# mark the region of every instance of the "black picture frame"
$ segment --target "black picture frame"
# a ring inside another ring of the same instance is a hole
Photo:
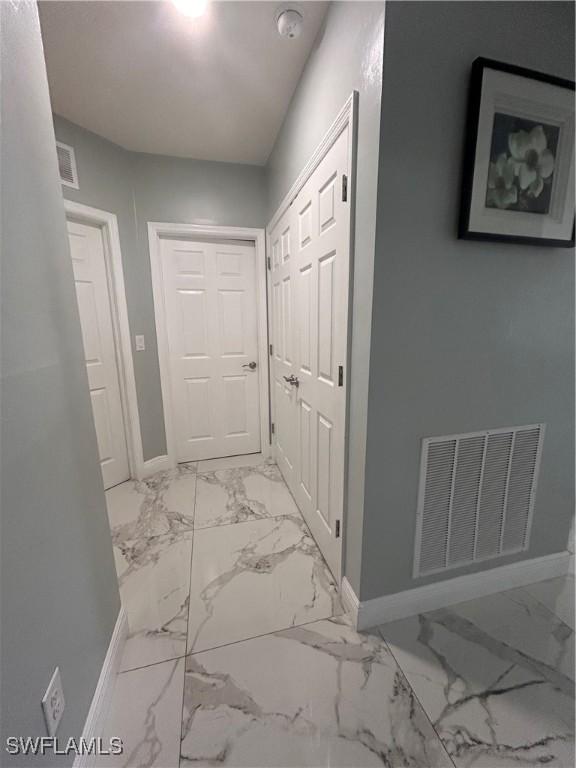
[[[473,190],[475,181],[477,152],[479,137],[479,126],[485,70],[491,70],[525,78],[575,92],[575,82],[551,75],[479,56],[472,64],[469,91],[462,171],[461,205],[458,226],[458,238],[468,240],[503,242],[571,248],[575,246],[575,229],[574,206],[572,205],[572,224],[571,237],[555,238],[497,232],[479,231],[471,226],[471,216],[473,201]],[[571,162],[574,163],[574,149],[572,149]]]

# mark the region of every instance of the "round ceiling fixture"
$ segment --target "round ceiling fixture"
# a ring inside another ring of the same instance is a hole
[[[301,33],[303,21],[303,17],[300,12],[292,8],[287,8],[280,11],[276,17],[277,28],[280,35],[292,39],[297,38]]]
[[[173,3],[178,10],[184,15],[191,18],[198,18],[203,15],[207,8],[208,4],[208,0],[172,0]]]

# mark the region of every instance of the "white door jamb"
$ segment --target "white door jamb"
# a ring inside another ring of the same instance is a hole
[[[265,459],[271,452],[269,423],[270,419],[269,402],[269,373],[266,268],[265,229],[221,226],[154,222],[148,222],[148,235],[156,328],[168,459],[169,467],[175,467],[177,463],[177,452],[174,428],[170,380],[170,372],[162,271],[160,260],[160,238],[165,237],[200,237],[213,239],[244,240],[254,243],[256,263],[256,280],[259,368],[259,394],[261,453]]]
[[[98,226],[102,231],[107,275],[108,279],[114,340],[119,378],[120,392],[125,431],[130,474],[132,478],[140,479],[147,474],[144,462],[132,352],[121,251],[117,218],[115,214],[65,199],[64,206],[67,220]]]

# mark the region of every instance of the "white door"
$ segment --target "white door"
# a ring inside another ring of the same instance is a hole
[[[260,452],[260,437],[259,388],[255,246],[243,242],[209,242],[162,238],[160,242],[162,277],[168,346],[173,423],[177,445],[177,460],[181,462]]]
[[[343,176],[348,177],[348,129],[346,127],[271,233],[271,285],[273,357],[272,382],[275,431],[274,440],[277,461],[314,537],[336,578],[341,576],[341,529],[345,456],[345,418],[346,398],[344,380],[347,351],[350,247],[350,203],[343,199]]]
[[[129,479],[129,468],[124,420],[122,410],[110,296],[102,231],[99,227],[68,220],[67,224],[88,377],[101,466],[105,489]]]
[[[293,275],[294,255],[291,245],[295,242],[291,207],[278,222],[271,239],[271,279],[270,284],[272,361],[272,391],[274,434],[273,439],[276,460],[289,486],[295,495],[296,478],[295,473],[298,460],[297,451],[297,433],[293,421],[295,417],[296,389],[288,382],[296,373],[294,350],[294,329],[293,325],[294,311]]]

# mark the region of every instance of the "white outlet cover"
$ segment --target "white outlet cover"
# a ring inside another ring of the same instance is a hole
[[[144,335],[135,335],[135,341],[136,351],[144,351],[145,349],[145,339]]]
[[[59,668],[56,667],[42,701],[42,707],[49,736],[53,736],[56,732],[64,711],[65,706],[65,702]]]

